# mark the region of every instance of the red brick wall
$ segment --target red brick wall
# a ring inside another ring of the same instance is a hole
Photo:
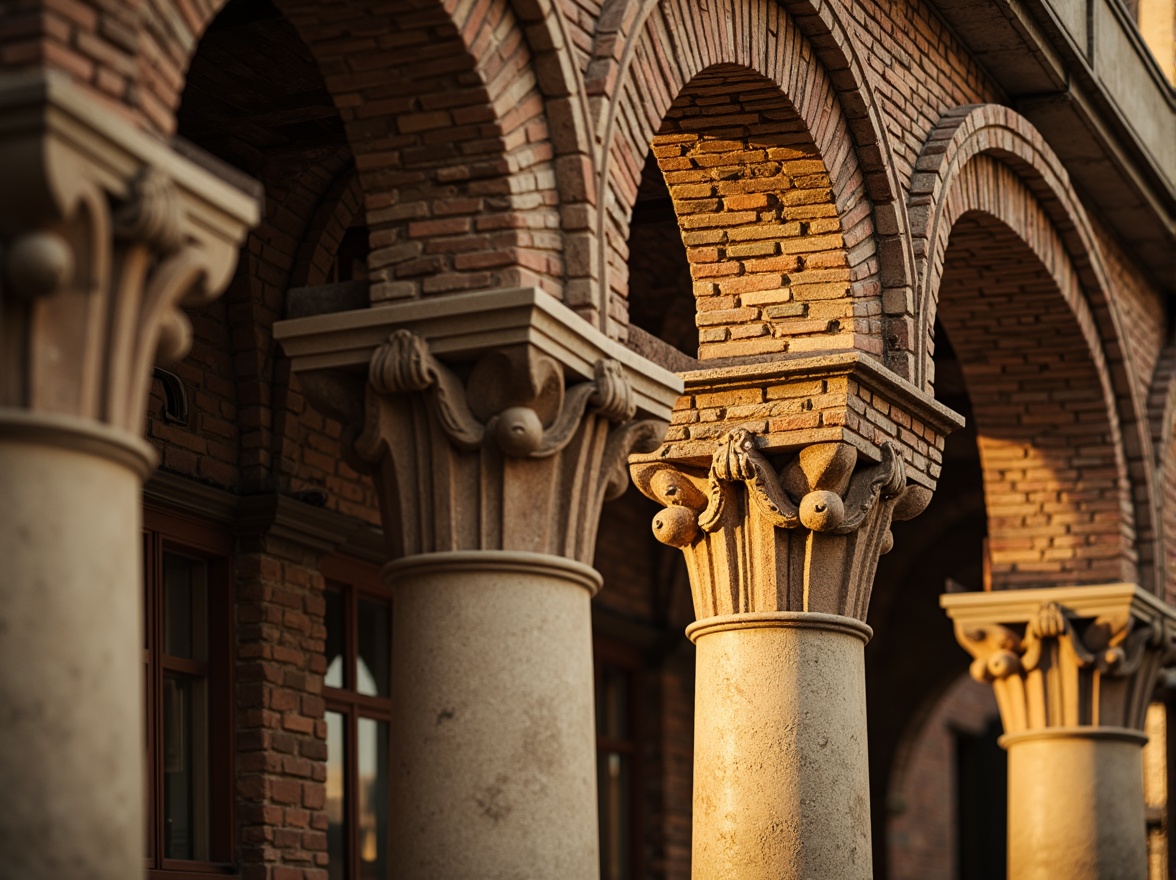
[[[263,538],[243,542],[236,557],[237,585],[238,692],[237,783],[241,875],[244,880],[325,880],[327,859],[325,796],[326,727],[322,685],[326,669],[323,582],[318,558],[291,542]]]

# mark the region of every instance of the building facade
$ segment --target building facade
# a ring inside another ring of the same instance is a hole
[[[0,755],[0,875],[25,878],[534,880],[1168,878],[1169,665],[1176,657],[1176,366],[1170,295],[1176,290],[1176,5],[1160,0],[118,0],[0,0]]]

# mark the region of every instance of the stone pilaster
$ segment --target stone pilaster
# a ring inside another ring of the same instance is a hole
[[[686,630],[697,646],[693,868],[695,878],[795,878],[819,876],[863,880],[871,876],[863,648],[871,633],[864,623],[878,557],[892,547],[891,521],[916,516],[930,501],[944,435],[959,422],[954,415],[862,355],[851,353],[689,373],[668,441],[654,453],[632,456],[629,467],[639,489],[665,507],[653,518],[653,534],[664,543],[681,548],[688,565],[698,621]]]
[[[187,351],[191,332],[179,307],[216,297],[233,271],[238,244],[258,217],[257,190],[201,167],[82,95],[65,78],[45,73],[0,77],[0,417],[0,486],[4,487],[0,542],[5,600],[0,629],[0,704],[6,708],[0,726],[0,850],[11,874],[32,878],[75,876],[123,878],[143,872],[142,692],[129,684],[142,679],[140,485],[154,464],[154,453],[140,437],[153,365],[157,359],[176,359]]]
[[[602,336],[546,293],[519,288],[287,321],[277,329],[312,400],[344,422],[355,463],[374,473],[391,558],[385,574],[394,589],[393,696],[397,730],[393,772],[393,859],[405,880],[540,877],[592,880],[598,876],[590,598],[601,582],[590,566],[602,503],[627,487],[626,457],[633,449],[657,446],[680,381]]]
[[[972,655],[971,675],[994,688],[1005,731],[1001,741],[1009,753],[1009,877],[1032,880],[1063,876],[1077,880],[1142,880],[1147,877],[1146,824],[1141,755],[1147,711],[1161,668],[1176,656],[1176,612],[1132,583],[1091,586],[943,595],[941,603],[953,621],[958,642]]]

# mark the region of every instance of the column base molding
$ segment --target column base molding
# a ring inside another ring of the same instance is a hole
[[[136,435],[101,422],[64,414],[39,412],[8,407],[0,407],[0,443],[15,443],[54,447],[97,457],[126,467],[141,481],[146,479],[157,466],[159,456],[151,445]]]
[[[1096,740],[1125,742],[1141,746],[1147,743],[1148,737],[1145,733],[1127,728],[1117,727],[1100,727],[1074,726],[1072,727],[1059,727],[1005,734],[1000,737],[998,742],[1006,750],[1020,743],[1043,740]]]
[[[859,638],[863,643],[868,643],[873,634],[872,628],[857,619],[844,616],[812,612],[750,612],[748,613],[711,617],[696,621],[686,628],[685,633],[696,644],[703,636],[722,631],[757,629],[806,629],[836,632]]]

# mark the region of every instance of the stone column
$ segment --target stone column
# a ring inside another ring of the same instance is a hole
[[[1142,774],[1145,717],[1161,666],[1171,658],[1176,626],[1176,612],[1133,584],[1108,585],[944,595],[940,601],[954,623],[958,641],[973,656],[972,677],[993,684],[1005,731],[1001,741],[1009,756],[1009,877],[1013,880],[1144,880],[1148,877],[1145,804]]]
[[[640,490],[666,507],[652,521],[656,537],[685,552],[698,620],[686,630],[697,647],[692,875],[699,880],[867,880],[872,877],[863,649],[872,632],[864,622],[877,559],[892,546],[891,520],[915,517],[930,501],[943,434],[957,423],[954,416],[865,358],[850,353],[824,359],[701,372],[685,376],[690,404],[680,407],[674,422],[683,425],[657,453],[631,458],[631,471]],[[866,401],[919,430],[885,435],[863,417]],[[719,431],[706,424],[705,411],[720,411]],[[709,466],[698,467],[699,454],[709,452]]]
[[[39,74],[0,78],[0,458],[0,585],[0,854],[7,874],[33,880],[80,876],[121,880],[143,874],[143,731],[140,490],[155,458],[142,433],[148,386],[156,356],[173,359],[186,352],[190,331],[178,306],[206,300],[221,292],[235,263],[238,243],[258,215],[256,199],[122,122],[58,76]]]
[[[393,676],[392,860],[401,880],[512,880],[519,877],[594,880],[599,876],[590,598],[601,585],[591,563],[602,502],[627,488],[626,456],[635,447],[655,447],[666,425],[639,416],[667,416],[681,382],[603,337],[544,292],[523,289],[481,293],[286,322],[277,328],[310,397],[345,423],[357,465],[373,471],[392,559],[385,576],[394,593]],[[346,367],[367,364],[367,383],[361,403]]]

